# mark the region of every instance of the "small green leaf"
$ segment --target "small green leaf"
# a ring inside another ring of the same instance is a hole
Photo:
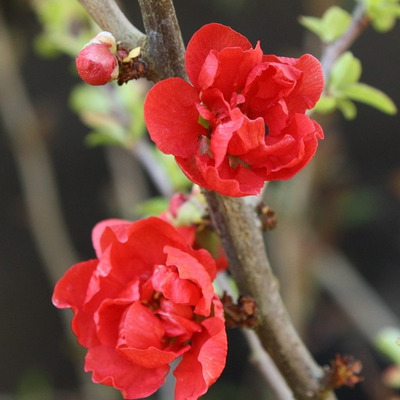
[[[384,93],[378,89],[372,87],[366,84],[362,83],[357,83],[348,86],[343,90],[343,94],[350,98],[350,99],[358,101],[373,107],[387,114],[393,115],[397,112],[397,108],[393,101]]]
[[[126,147],[126,136],[123,134],[116,131],[110,130],[105,131],[95,131],[90,133],[86,135],[85,139],[85,143],[89,146],[93,147],[98,146],[117,146]]]
[[[341,99],[337,99],[337,106],[338,108],[346,119],[350,120],[355,118],[357,114],[357,109],[354,103],[350,100],[343,98],[339,98]]]
[[[134,210],[135,214],[143,218],[153,216],[157,216],[168,208],[168,200],[163,197],[154,197],[146,201],[137,205]]]
[[[393,16],[389,14],[383,13],[382,14],[372,19],[371,22],[372,25],[375,30],[381,33],[383,33],[387,32],[393,28],[396,22],[396,17]]]
[[[71,92],[69,102],[70,102],[70,106],[75,112],[80,113],[88,110],[100,113],[106,113],[110,112],[111,106],[109,101],[100,87],[92,86],[85,84],[80,84],[75,87]]]
[[[301,16],[299,21],[301,25],[315,34],[319,37],[322,42],[322,36],[322,22],[320,18],[309,16]]]
[[[400,329],[396,328],[387,327],[382,329],[378,334],[376,338],[375,343],[376,347],[384,354],[395,363],[400,366],[400,348],[397,342],[400,336]]]
[[[329,43],[335,40],[341,36],[347,29],[351,22],[352,18],[350,14],[346,11],[339,7],[333,6],[328,9],[324,14],[322,19],[323,21],[322,27],[323,29],[322,35],[324,43]]]
[[[346,30],[351,22],[351,15],[341,8],[336,6],[328,8],[321,18],[312,17],[308,16],[304,16],[300,18],[300,22],[304,27],[308,29],[319,37],[321,41],[325,43],[329,43],[335,40],[341,36]]]
[[[322,114],[327,114],[333,112],[336,108],[337,103],[335,98],[330,96],[324,96],[319,99],[319,100],[313,109],[313,111],[318,112]]]
[[[367,14],[371,21],[372,26],[379,32],[386,32],[393,28],[396,22],[396,18],[400,18],[400,6],[398,3],[399,0],[363,0],[366,5],[366,10]]]
[[[354,57],[352,53],[348,51],[342,54],[338,59],[334,65],[332,69],[329,84],[330,89],[333,91],[341,91],[341,88],[358,81],[361,75],[362,70],[361,63],[358,59]]]

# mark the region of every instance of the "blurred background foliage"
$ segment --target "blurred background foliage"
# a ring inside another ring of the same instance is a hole
[[[190,186],[171,158],[158,153],[147,139],[141,108],[149,83],[142,80],[122,86],[90,87],[81,83],[74,69],[74,56],[98,30],[74,0],[3,0],[0,6],[0,46],[2,57],[0,87],[0,181],[2,187],[0,225],[0,400],[101,400],[121,399],[117,391],[90,383],[90,377],[82,372],[84,351],[75,345],[69,334],[67,314],[55,309],[50,300],[54,283],[73,262],[94,257],[90,242],[91,229],[98,220],[110,217],[136,218],[160,212],[173,192],[190,190]],[[321,143],[316,159],[295,180],[268,184],[265,200],[277,214],[278,228],[265,236],[275,270],[280,279],[283,296],[295,323],[318,361],[325,365],[338,353],[353,355],[363,363],[365,381],[353,389],[340,389],[339,400],[392,400],[400,398],[399,356],[396,341],[400,326],[400,120],[368,106],[372,105],[389,114],[394,114],[394,104],[400,105],[400,28],[395,23],[400,11],[397,0],[366,0],[372,24],[340,60],[333,71],[326,96],[319,106],[324,113],[314,115],[324,127],[326,139]],[[220,22],[231,26],[255,43],[260,39],[263,52],[296,57],[305,52],[320,56],[325,45],[340,36],[348,25],[354,1],[304,0],[283,0],[276,2],[261,0],[174,0],[185,43],[198,28],[209,22]],[[210,400],[273,399],[251,361],[247,345],[240,331],[232,329],[229,333],[231,349],[224,374],[204,398]],[[121,5],[137,27],[143,29],[137,2],[122,1]],[[169,399],[167,385],[154,399]]]

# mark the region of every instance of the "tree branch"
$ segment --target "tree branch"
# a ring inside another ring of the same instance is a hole
[[[143,49],[143,57],[149,65],[149,72],[148,79],[155,81],[153,82],[170,77],[177,76],[186,79],[184,60],[185,49],[181,35],[172,0],[138,0],[141,10],[145,29],[147,36],[147,42]]]
[[[320,379],[323,375],[323,370],[315,362],[299,337],[292,324],[280,297],[278,283],[272,271],[268,260],[258,219],[253,207],[249,207],[244,199],[234,198],[223,196],[215,192],[204,191],[207,199],[214,222],[218,230],[229,261],[230,270],[237,283],[241,294],[253,297],[259,309],[259,325],[256,330],[264,347],[267,351],[288,383],[297,400],[323,399],[335,399],[334,394],[329,394],[325,398],[321,393]]]
[[[78,0],[94,21],[98,24],[101,29],[112,33],[117,40],[127,48],[132,49],[136,47],[145,45],[145,35],[133,25],[131,23],[120,9],[114,0]]]

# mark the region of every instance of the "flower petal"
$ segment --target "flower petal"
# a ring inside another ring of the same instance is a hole
[[[144,306],[140,301],[136,301],[130,306],[126,315],[123,327],[127,347],[130,347],[138,349],[145,349],[152,347],[160,348],[160,345],[165,332],[161,322],[150,309]]]
[[[303,113],[307,110],[313,108],[320,97],[324,88],[324,80],[322,68],[320,63],[316,58],[309,54],[306,54],[298,59],[279,57],[280,60],[294,66],[298,69],[303,72],[302,80],[300,79],[296,87],[288,98],[287,103],[288,107],[294,112],[299,113]]]
[[[198,137],[206,134],[205,128],[198,123],[199,113],[195,105],[200,103],[197,90],[188,83],[179,78],[171,78],[159,82],[148,92],[144,106],[144,115],[150,136],[160,150],[166,154],[172,154],[184,157],[188,157],[196,151],[198,144],[197,145]]]
[[[122,391],[124,399],[139,399],[150,396],[164,383],[169,370],[168,365],[156,368],[144,368],[131,362],[117,353],[114,349],[103,346],[99,346],[89,349],[85,359],[85,372],[93,371],[92,378],[93,382],[100,383],[114,387]]]
[[[244,50],[248,50],[252,47],[247,38],[227,26],[215,23],[211,23],[204,26],[197,31],[192,37],[188,44],[185,59],[186,67],[186,71],[191,82],[196,86],[198,81],[199,74],[206,59],[212,50],[218,52],[228,47],[238,47]]]
[[[217,310],[217,316],[212,318],[206,319],[202,324],[204,328],[202,332],[194,335],[192,339],[192,347],[190,351],[184,354],[181,361],[174,372],[176,379],[175,400],[196,400],[207,391],[209,386],[213,384],[218,378],[224,369],[227,351],[227,340],[224,322],[222,315],[222,306],[219,299],[214,299],[214,306]]]
[[[187,177],[193,182],[207,189],[216,191],[224,195],[235,197],[241,197],[249,195],[258,195],[264,185],[265,180],[261,173],[259,176],[255,170],[248,169],[240,165],[234,169],[229,166],[229,162],[226,158],[217,170],[213,164],[213,160],[206,156],[200,157],[198,156],[187,159],[176,157],[177,162]]]
[[[199,299],[195,305],[195,313],[207,316],[210,314],[211,301],[214,295],[214,291],[210,277],[203,265],[198,262],[198,260],[189,254],[180,250],[169,246],[165,246],[165,251],[167,255],[167,260],[166,265],[172,265],[176,266],[181,279],[191,281],[197,284],[197,287],[201,289],[203,297]],[[212,259],[211,255],[209,259]]]
[[[111,242],[115,240],[118,240],[122,242],[126,241],[127,237],[127,232],[128,228],[131,224],[131,222],[126,220],[118,219],[108,219],[100,222],[95,225],[92,231],[92,240],[93,246],[96,252],[96,256],[100,259],[102,254]]]

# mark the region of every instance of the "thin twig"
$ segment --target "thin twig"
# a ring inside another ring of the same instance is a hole
[[[132,49],[136,47],[145,45],[146,36],[131,23],[120,9],[114,0],[78,0],[92,18],[99,26],[101,29],[112,33],[118,41],[129,49]]]
[[[346,32],[334,42],[326,47],[321,58],[321,62],[324,73],[325,80],[327,81],[330,75],[331,70],[337,58],[351,46],[369,24],[370,20],[365,11],[365,3],[360,1],[354,9],[352,17],[352,21]]]

